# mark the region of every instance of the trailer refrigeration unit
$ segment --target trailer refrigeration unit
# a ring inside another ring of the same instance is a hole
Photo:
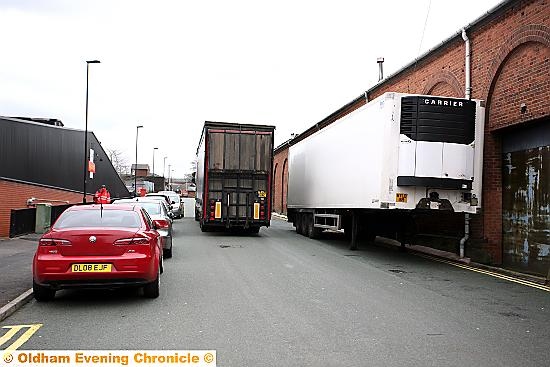
[[[274,131],[275,127],[271,126],[214,122],[205,122],[197,153],[196,196],[195,219],[200,222],[201,230],[206,231],[215,227],[230,229],[235,228],[240,228],[257,234],[261,226],[269,226],[271,215],[272,176]]]
[[[298,233],[314,238],[324,229],[343,230],[351,237],[353,249],[358,232],[373,240],[376,235],[394,235],[403,243],[409,241],[415,230],[413,220],[415,213],[434,214],[434,220],[441,211],[475,213],[480,209],[482,172],[483,134],[485,110],[483,101],[396,93],[386,93],[289,148],[288,217],[294,224]]]

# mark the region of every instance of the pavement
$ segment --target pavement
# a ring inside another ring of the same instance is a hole
[[[32,287],[32,259],[34,255],[39,237],[36,233],[16,238],[8,239],[0,239],[0,321],[4,319],[25,303],[32,298],[32,292],[28,292]]]

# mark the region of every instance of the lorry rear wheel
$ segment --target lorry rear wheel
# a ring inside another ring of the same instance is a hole
[[[248,229],[248,233],[253,234],[258,234],[260,230],[260,227],[251,227],[249,228]]]
[[[204,224],[203,220],[198,221],[200,222],[200,228],[202,232],[208,232],[208,227]]]

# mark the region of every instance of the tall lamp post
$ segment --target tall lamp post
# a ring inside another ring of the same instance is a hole
[[[165,180],[165,174],[166,162],[167,156],[164,157],[163,168],[163,191],[165,188],[166,183]]]
[[[135,154],[135,158],[134,177],[134,195],[137,196],[137,168],[138,162],[137,164],[138,158],[138,139],[139,129],[144,127],[142,125],[138,125],[136,128],[136,139]]]
[[[168,187],[170,191],[171,189],[171,166],[169,163],[168,168]]]
[[[153,150],[153,156],[152,173],[153,178],[155,175],[155,150],[158,150],[158,147],[154,147]]]
[[[101,62],[98,60],[86,60],[87,66],[86,88],[85,117],[85,128],[84,151],[84,158],[83,181],[83,203],[86,204],[86,192],[88,168],[88,95],[89,69],[89,65],[99,63]]]

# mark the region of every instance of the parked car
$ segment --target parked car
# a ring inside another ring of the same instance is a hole
[[[151,193],[147,193],[145,197],[151,198],[157,200],[163,200],[169,208],[171,212],[173,207],[170,199],[166,194]]]
[[[157,221],[159,227],[157,230],[162,237],[163,253],[163,258],[171,258],[173,253],[172,248],[173,246],[172,215],[166,204],[162,200],[158,200],[148,197],[137,197],[133,199],[119,199],[114,201],[114,204],[135,205],[145,209],[152,219]]]
[[[184,210],[183,205],[184,205],[179,194],[173,191],[159,191],[158,194],[163,194],[168,196],[170,200],[173,207],[172,210],[174,214],[175,214],[177,218],[182,218],[184,215]]]
[[[146,297],[155,298],[159,296],[160,276],[163,269],[161,239],[157,230],[160,226],[159,220],[152,220],[148,213],[139,206],[106,204],[102,205],[74,206],[67,209],[56,221],[49,231],[41,237],[33,261],[33,290],[36,301],[48,301],[53,299],[57,290],[68,288],[115,288],[129,286],[141,286]]]

